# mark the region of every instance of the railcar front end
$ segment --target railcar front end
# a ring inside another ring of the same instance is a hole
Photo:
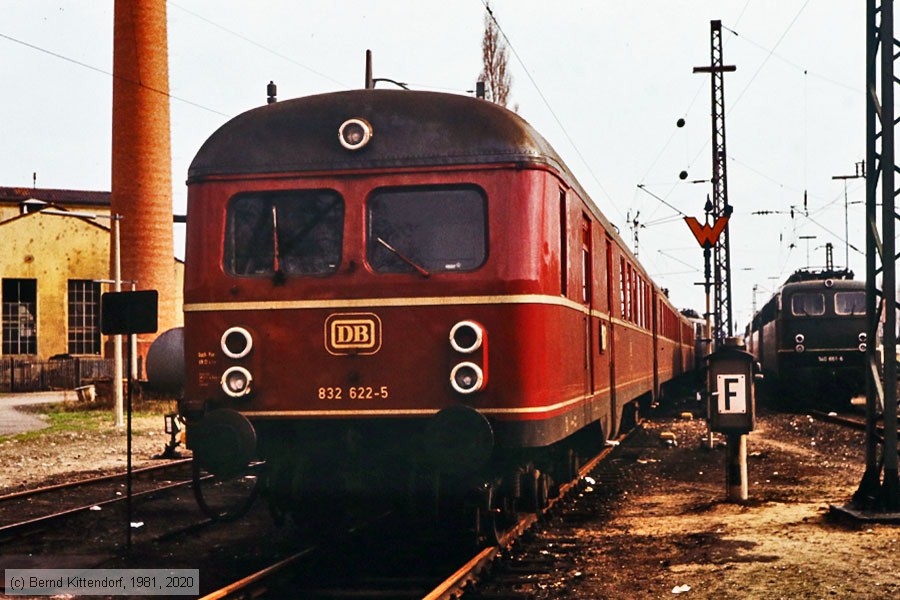
[[[279,102],[250,111],[228,122],[203,145],[190,169],[185,284],[185,356],[187,378],[181,412],[188,420],[188,443],[199,463],[215,473],[231,474],[255,459],[266,460],[266,489],[276,512],[299,511],[312,496],[333,503],[360,496],[418,494],[434,485],[436,475],[466,485],[477,480],[485,491],[501,485],[507,499],[529,494],[535,507],[554,477],[562,481],[572,474],[574,445],[586,437],[599,444],[616,431],[631,402],[648,395],[692,364],[690,329],[652,283],[549,145],[518,116],[494,104],[465,97],[419,92],[359,90]],[[488,492],[489,504],[501,494]]]

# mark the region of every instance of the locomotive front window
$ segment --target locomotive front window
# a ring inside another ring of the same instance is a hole
[[[825,296],[821,293],[815,293],[799,292],[791,295],[791,311],[794,316],[818,316],[825,314]]]
[[[850,292],[836,292],[834,297],[835,301],[835,312],[839,315],[864,315],[866,311],[866,295],[864,291],[854,291]]]
[[[344,201],[340,195],[330,190],[295,190],[241,194],[232,198],[228,206],[224,250],[224,265],[226,272],[239,276],[257,276],[276,275],[295,276],[328,274],[336,271],[341,263],[344,213]]]
[[[480,189],[470,186],[395,188],[376,190],[367,202],[367,260],[372,269],[381,273],[418,272],[425,276],[433,272],[468,271],[476,269],[484,263],[487,253],[486,198]]]

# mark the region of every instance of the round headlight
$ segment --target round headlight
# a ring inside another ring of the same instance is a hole
[[[452,348],[458,352],[466,354],[474,352],[481,347],[484,336],[484,330],[478,323],[466,320],[456,323],[450,331],[450,341]]]
[[[805,350],[805,346],[802,344],[797,344],[795,347],[795,351],[798,353],[803,353]]]
[[[867,333],[863,332],[858,335],[858,340],[861,342],[866,342],[867,340]]]
[[[346,121],[342,124],[339,130],[339,139],[342,146],[349,150],[357,150],[362,148],[369,142],[373,134],[372,127],[366,120],[359,118],[353,118]]]
[[[250,393],[251,389],[252,376],[248,370],[242,367],[234,366],[226,370],[222,376],[221,381],[221,386],[224,392],[230,397],[237,398],[244,396]]]
[[[464,362],[456,365],[451,372],[450,382],[453,389],[462,394],[467,394],[475,392],[482,389],[484,381],[483,370],[477,365],[470,362]]]
[[[801,344],[805,341],[805,337],[802,333],[798,333],[795,337],[795,341],[797,344]]]
[[[863,342],[859,344],[858,348],[860,352],[866,352],[867,348],[867,346],[866,342]]]
[[[225,355],[233,359],[237,359],[242,358],[249,354],[253,345],[252,335],[244,327],[232,327],[225,331],[221,339],[221,347]]]

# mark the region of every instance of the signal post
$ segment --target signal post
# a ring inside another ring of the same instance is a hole
[[[753,355],[745,351],[743,337],[729,337],[724,340],[721,348],[707,357],[709,373],[709,397],[710,429],[726,434],[726,491],[728,501],[736,502],[748,499],[747,451],[747,433],[753,430],[755,423],[755,379],[760,377]]]
[[[761,378],[753,355],[745,351],[743,338],[729,337],[718,340],[720,345],[714,348],[710,320],[710,252],[727,225],[729,216],[718,217],[710,227],[710,202],[707,202],[706,221],[702,226],[695,217],[684,217],[686,222],[695,238],[704,251],[706,304],[707,390],[707,421],[709,433],[709,446],[712,447],[712,431],[718,431],[726,434],[726,488],[728,500],[734,502],[748,500],[747,449],[746,435],[755,427],[755,378]]]

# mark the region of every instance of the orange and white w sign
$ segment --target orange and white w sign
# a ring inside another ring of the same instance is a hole
[[[705,224],[701,225],[695,217],[683,217],[699,244],[704,248],[712,248],[716,243],[718,239],[728,222],[728,217],[719,217],[712,226]]]

